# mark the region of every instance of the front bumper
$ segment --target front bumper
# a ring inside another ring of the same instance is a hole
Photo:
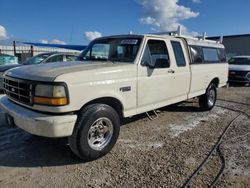
[[[64,137],[71,136],[73,132],[73,130],[77,117],[77,115],[49,115],[33,111],[16,104],[12,102],[5,96],[0,99],[0,107],[8,114],[12,117],[13,117],[15,124],[22,129],[32,134],[47,137]]]
[[[246,83],[250,83],[250,72],[246,71],[234,71],[230,70],[229,73],[228,81],[231,82],[237,82]]]
[[[250,79],[249,79],[242,77],[243,78],[236,77],[238,78],[233,77],[229,77],[228,80],[228,82],[232,82],[245,83],[250,83]]]

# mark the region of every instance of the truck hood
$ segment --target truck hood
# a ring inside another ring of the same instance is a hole
[[[0,65],[0,72],[4,72],[12,68],[14,68],[22,65],[20,64],[11,64],[9,65]]]
[[[229,66],[229,70],[240,71],[250,71],[250,65],[236,65],[232,64],[230,65]]]
[[[74,72],[78,72],[101,69],[103,68],[114,67],[120,66],[128,63],[119,63],[103,62],[97,61],[99,62],[92,62],[88,61],[82,62],[78,61],[76,62],[60,62],[44,64],[36,65],[29,65],[25,66],[17,67],[6,72],[5,75],[16,78],[39,81],[45,81],[50,82],[55,80],[55,78],[61,75],[70,73]]]

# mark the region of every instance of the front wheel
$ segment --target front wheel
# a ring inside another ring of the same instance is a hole
[[[199,99],[199,104],[201,108],[201,109],[206,110],[211,110],[214,106],[216,102],[217,96],[217,90],[215,84],[211,83],[208,87],[205,94],[200,96]]]
[[[92,104],[82,109],[79,114],[72,136],[69,137],[69,142],[71,150],[79,157],[85,161],[89,161],[94,160],[108,153],[112,149],[116,142],[118,138],[120,129],[120,121],[118,113],[111,107],[107,105],[103,104]]]

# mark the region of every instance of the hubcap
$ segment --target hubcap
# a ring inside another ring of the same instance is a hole
[[[214,90],[212,88],[209,92],[208,98],[208,102],[209,106],[213,106],[215,102],[215,95],[216,95]]]
[[[102,118],[97,119],[90,127],[89,131],[88,132],[88,143],[91,148],[95,150],[101,150],[106,146],[108,145],[112,137],[113,133],[113,125],[110,119],[102,117]]]

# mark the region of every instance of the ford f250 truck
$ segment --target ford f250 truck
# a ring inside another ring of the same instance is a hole
[[[117,141],[120,129],[120,118],[128,117],[199,96],[199,103],[202,108],[208,110],[212,109],[216,101],[217,89],[227,84],[228,67],[224,51],[224,46],[218,42],[175,35],[159,35],[147,34],[145,35],[124,35],[99,38],[92,41],[79,57],[79,61],[56,63],[41,65],[17,67],[6,72],[4,76],[4,87],[6,96],[1,98],[0,105],[7,114],[8,121],[13,122],[19,127],[32,134],[47,137],[68,137],[70,147],[75,154],[85,160],[94,160],[104,155],[110,151]]]

